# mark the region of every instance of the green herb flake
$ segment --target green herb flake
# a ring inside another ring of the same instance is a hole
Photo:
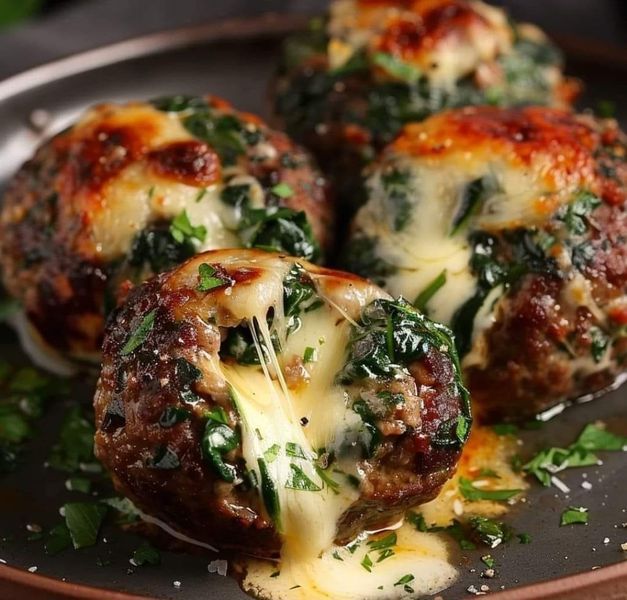
[[[145,315],[139,325],[131,334],[121,351],[121,356],[126,356],[132,353],[144,343],[152,330],[153,329],[156,315],[156,309],[154,309],[146,315]]]
[[[86,464],[95,463],[93,452],[94,436],[94,427],[91,421],[85,418],[78,406],[73,406],[66,412],[57,441],[53,446],[48,461],[52,467],[62,471],[73,472],[83,468]]]
[[[53,556],[71,547],[72,545],[72,537],[66,523],[61,523],[51,528],[49,531],[44,542],[44,550],[47,555]]]
[[[280,503],[278,491],[274,482],[269,473],[266,462],[261,458],[257,460],[261,478],[261,490],[262,496],[266,510],[268,513],[278,531],[281,531],[280,508]]]
[[[308,459],[303,449],[299,444],[291,442],[287,442],[285,446],[285,451],[286,455],[291,457],[303,459]]]
[[[290,463],[290,468],[291,472],[285,485],[285,488],[301,491],[317,492],[322,490],[322,488],[310,479],[305,473],[301,467],[293,463]]]
[[[601,204],[601,199],[591,193],[586,191],[582,191],[577,194],[572,202],[560,212],[559,219],[563,221],[570,233],[574,235],[581,235],[585,234],[588,228],[588,216],[593,210]]]
[[[285,199],[290,197],[294,194],[294,190],[285,182],[282,182],[276,185],[271,188],[271,192],[275,195],[281,198]]]
[[[76,549],[95,545],[97,541],[99,531],[102,523],[107,512],[107,506],[99,503],[91,503],[80,502],[76,503],[66,503],[63,507],[64,516],[66,525],[71,537],[73,546]]]
[[[195,202],[198,203],[204,198],[207,193],[207,188],[201,188],[198,192],[195,198]]]
[[[230,280],[216,274],[218,273],[215,267],[207,263],[203,263],[198,266],[199,283],[196,289],[200,292],[207,292],[212,290],[229,284]]]
[[[391,54],[382,52],[377,52],[372,57],[373,62],[391,76],[408,84],[414,84],[418,82],[422,75],[421,71],[417,67],[402,60]]]
[[[281,449],[280,444],[276,443],[263,452],[265,461],[269,464],[275,461],[277,458]]]
[[[91,482],[89,479],[82,477],[71,477],[65,481],[65,486],[68,491],[72,491],[84,493],[89,494],[91,490]]]
[[[317,360],[317,352],[315,348],[311,347],[307,347],[304,352],[303,359],[304,362],[307,363],[316,362]]]
[[[623,436],[611,433],[604,428],[596,424],[588,424],[583,430],[574,445],[581,448],[591,451],[619,451],[627,449],[627,436]]]
[[[205,241],[207,232],[206,227],[202,225],[196,226],[192,226],[186,211],[184,210],[173,220],[170,226],[170,234],[178,243],[182,244],[189,240],[196,240],[201,243]]]
[[[334,559],[341,561],[345,560],[342,558],[337,550],[335,550],[332,555]]]
[[[479,516],[474,516],[469,519],[472,537],[491,548],[495,548],[502,543],[511,539],[512,533],[511,529],[502,522]]]
[[[396,532],[392,532],[381,538],[375,540],[369,541],[367,545],[374,551],[383,550],[390,548],[396,545],[397,541],[397,536]]]
[[[601,329],[598,327],[594,326],[589,329],[588,334],[590,341],[590,351],[595,363],[599,364],[605,355],[610,342],[609,336]]]
[[[570,507],[562,513],[560,522],[560,526],[564,526],[574,524],[588,524],[588,509],[583,507]]]
[[[368,554],[366,554],[362,560],[360,564],[366,571],[371,572],[372,572],[373,563]]]
[[[238,433],[226,424],[209,416],[205,428],[202,439],[202,448],[204,457],[210,462],[216,472],[224,481],[231,482],[235,481],[237,471],[236,467],[224,461],[224,455],[230,452],[239,446],[240,442],[240,438]]]
[[[142,566],[149,565],[156,566],[160,564],[161,560],[160,552],[147,542],[143,542],[133,553],[131,563],[135,566]]]
[[[526,533],[522,533],[516,534],[520,544],[527,544],[531,543],[532,539],[530,535]]]
[[[481,557],[481,561],[489,568],[494,568],[494,567],[496,563],[495,559],[489,554],[488,554]]]
[[[330,477],[326,470],[318,465],[314,465],[315,470],[322,481],[335,495],[339,494],[340,484],[336,481]]]
[[[460,476],[459,481],[459,490],[463,497],[471,501],[489,500],[490,501],[505,501],[519,494],[523,490],[517,489],[511,489],[489,490],[476,488],[469,479]]]
[[[414,575],[410,574],[406,574],[397,581],[394,585],[395,587],[399,586],[403,586],[403,589],[408,593],[413,593],[414,590],[408,585],[415,579]]]
[[[433,297],[446,283],[446,268],[441,273],[434,278],[418,295],[413,303],[417,310],[423,312],[427,312],[427,305]]]

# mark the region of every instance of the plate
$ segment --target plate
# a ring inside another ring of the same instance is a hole
[[[67,58],[0,82],[0,187],[44,137],[67,126],[89,103],[138,99],[177,93],[201,94],[208,92],[225,97],[241,109],[268,115],[268,88],[282,37],[305,24],[301,17],[272,16],[217,23],[144,37]],[[105,525],[98,546],[47,557],[40,540],[28,541],[27,524],[36,523],[47,529],[60,521],[58,510],[65,502],[84,500],[84,495],[64,490],[67,475],[44,466],[57,435],[68,403],[49,404],[18,470],[0,479],[0,560],[0,599],[27,593],[29,598],[70,598],[126,599],[142,595],[157,598],[230,600],[247,599],[232,579],[208,573],[207,564],[216,557],[163,552],[160,567],[132,568],[128,561],[142,539]],[[569,493],[532,484],[525,502],[514,507],[505,519],[516,531],[530,534],[531,544],[508,543],[489,551],[499,564],[497,579],[480,579],[482,550],[464,552],[459,564],[460,578],[454,586],[439,595],[446,599],[468,597],[467,587],[487,584],[496,599],[571,598],[575,588],[584,598],[624,598],[627,593],[627,564],[620,544],[627,542],[627,506],[626,502],[627,454],[603,453],[603,466],[569,470],[562,475]],[[619,108],[619,117],[627,124],[627,59],[611,49],[563,39],[570,58],[568,72],[586,79],[588,92],[581,105],[590,106],[601,100],[612,99]],[[627,433],[627,388],[622,388],[594,401],[572,407],[537,430],[522,432],[526,454],[545,446],[567,446],[587,423],[602,420]],[[0,360],[27,363],[11,330],[0,328]],[[559,527],[560,513],[569,505],[589,508],[589,525]],[[90,405],[93,381],[74,382],[71,397]],[[581,487],[583,480],[592,483],[590,491]]]

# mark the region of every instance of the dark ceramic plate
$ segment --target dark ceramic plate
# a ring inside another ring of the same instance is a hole
[[[88,104],[101,101],[146,98],[173,93],[213,93],[225,97],[243,109],[263,114],[267,113],[267,86],[273,70],[280,41],[286,32],[303,25],[302,20],[291,17],[271,17],[254,20],[212,24],[194,29],[155,35],[72,57],[28,72],[0,83],[0,186],[42,139],[28,124],[34,109],[47,110],[52,120],[45,134],[61,129]],[[26,524],[35,522],[47,529],[59,521],[58,508],[66,502],[85,499],[78,493],[64,491],[66,475],[43,466],[57,435],[65,407],[62,403],[49,407],[18,471],[0,479],[0,558],[10,566],[0,566],[0,598],[130,598],[125,594],[146,595],[158,598],[232,600],[245,597],[232,579],[209,574],[206,566],[211,558],[163,552],[161,567],[143,567],[128,573],[129,558],[141,540],[112,526],[104,530],[100,543],[94,547],[46,557],[41,541],[27,541]],[[532,544],[509,543],[490,551],[499,564],[499,578],[488,581],[480,579],[482,551],[465,552],[458,583],[442,594],[445,599],[467,597],[467,588],[488,583],[492,592],[536,584],[497,596],[501,598],[627,598],[627,569],[620,543],[627,542],[627,530],[621,525],[627,521],[627,454],[607,454],[601,467],[566,471],[562,478],[572,491],[568,494],[533,484],[526,501],[513,509],[506,519],[516,530],[530,533]],[[588,91],[582,105],[589,106],[610,97],[627,117],[627,58],[598,46],[591,48],[569,40],[566,46],[570,53],[569,71],[586,79]],[[584,425],[600,418],[625,432],[627,424],[627,387],[594,401],[571,408],[539,430],[523,433],[525,453],[541,446],[563,446],[573,441]],[[560,513],[569,505],[589,507],[590,523],[586,526],[559,527]],[[0,328],[0,359],[25,360],[11,331]],[[77,383],[72,396],[90,404],[91,387],[88,382]],[[593,489],[587,491],[581,487],[584,472]],[[26,571],[37,566],[36,575]],[[182,582],[178,590],[172,582]]]

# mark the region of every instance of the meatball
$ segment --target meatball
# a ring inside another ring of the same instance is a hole
[[[339,181],[339,187],[352,192],[357,188],[354,176],[374,152],[392,140],[404,123],[417,121],[445,108],[485,104],[508,106],[524,104],[568,105],[578,93],[579,84],[562,76],[562,56],[541,31],[530,25],[512,23],[503,10],[477,1],[459,0],[337,0],[331,4],[329,16],[324,22],[314,21],[309,31],[287,41],[277,84],[275,107],[288,132],[315,152],[322,164]]]
[[[317,261],[333,236],[333,214],[326,183],[306,152],[250,114],[239,112],[220,99],[176,96],[148,102],[97,105],[86,112],[75,125],[43,144],[11,180],[0,208],[0,268],[6,289],[23,304],[27,319],[44,344],[73,359],[98,360],[106,315],[115,304],[118,290],[171,267],[205,249],[259,245]]]
[[[394,300],[376,286],[351,274],[324,269],[302,260],[256,250],[244,249],[201,253],[170,272],[160,274],[134,290],[108,322],[101,376],[95,397],[95,453],[110,473],[117,489],[144,511],[181,533],[206,543],[263,556],[276,556],[283,540],[322,550],[334,540],[344,543],[361,531],[395,522],[408,507],[433,499],[445,481],[452,475],[470,424],[468,395],[460,380],[458,360],[449,330],[432,322],[402,300]]]
[[[589,115],[575,115],[555,109],[536,107],[509,109],[478,107],[444,112],[420,123],[408,125],[372,168],[367,180],[368,200],[355,217],[345,265],[383,285],[392,295],[402,294],[431,317],[453,328],[467,383],[480,419],[526,418],[563,401],[602,390],[627,368],[627,273],[627,139],[613,120],[598,120]]]

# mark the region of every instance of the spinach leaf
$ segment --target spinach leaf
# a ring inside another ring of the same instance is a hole
[[[446,268],[441,273],[432,280],[417,296],[413,303],[417,310],[427,314],[427,304],[432,298],[446,283]]]
[[[130,266],[136,269],[144,269],[146,264],[153,273],[159,273],[169,269],[179,264],[196,253],[196,249],[190,238],[184,237],[182,242],[177,241],[172,235],[169,229],[170,224],[155,224],[139,232],[135,237],[127,261]]]
[[[584,191],[580,191],[575,197],[573,201],[561,210],[558,214],[558,219],[562,220],[571,234],[576,235],[584,235],[588,228],[588,223],[587,218],[592,211],[601,204],[601,199],[590,192]]]
[[[387,204],[391,209],[393,216],[393,220],[392,224],[395,231],[400,231],[406,226],[411,214],[411,190],[409,185],[411,175],[409,171],[402,171],[398,169],[393,169],[381,175],[381,180],[387,199]]]
[[[378,285],[385,285],[387,278],[396,273],[396,267],[388,263],[377,255],[377,249],[378,239],[358,234],[349,241],[342,254],[342,266],[347,270],[368,278]]]
[[[259,458],[258,463],[261,479],[261,491],[264,504],[269,515],[278,531],[281,531],[280,510],[280,503],[277,489],[275,484],[269,473],[266,463],[263,459]]]
[[[290,463],[290,474],[284,486],[289,489],[293,489],[299,491],[305,491],[318,492],[322,490],[322,488],[310,479],[301,467],[294,463]]]
[[[99,503],[79,502],[75,503],[66,503],[63,507],[63,511],[66,525],[72,540],[72,543],[75,549],[91,546],[96,544],[101,525],[107,512],[107,506]]]
[[[483,178],[479,178],[469,183],[465,188],[462,195],[457,212],[453,218],[450,236],[454,236],[463,228],[467,225],[471,217],[477,213],[480,208],[482,202],[486,199],[487,193],[487,189]]]
[[[157,98],[150,101],[153,106],[159,110],[165,112],[179,112],[191,110],[209,110],[209,106],[206,100],[201,97],[186,95],[176,95],[172,96],[169,96]]]
[[[135,566],[153,565],[154,566],[159,565],[161,561],[161,557],[160,552],[147,542],[143,542],[133,553],[131,563]]]
[[[349,384],[362,379],[378,379],[389,380],[399,375],[408,373],[407,367],[410,363],[423,357],[432,349],[446,353],[453,364],[455,374],[452,391],[460,396],[461,415],[442,424],[437,436],[433,440],[436,445],[457,445],[464,442],[468,434],[471,419],[469,395],[461,380],[461,369],[450,331],[442,325],[431,321],[402,298],[396,301],[379,299],[363,309],[359,324],[352,329],[348,347],[348,360],[335,378],[342,384]]]
[[[204,457],[208,460],[216,472],[224,481],[231,482],[235,480],[237,474],[237,470],[235,466],[224,461],[224,455],[230,452],[239,446],[240,442],[240,438],[239,434],[220,419],[216,419],[215,416],[210,414],[205,427],[202,440],[202,448]]]

